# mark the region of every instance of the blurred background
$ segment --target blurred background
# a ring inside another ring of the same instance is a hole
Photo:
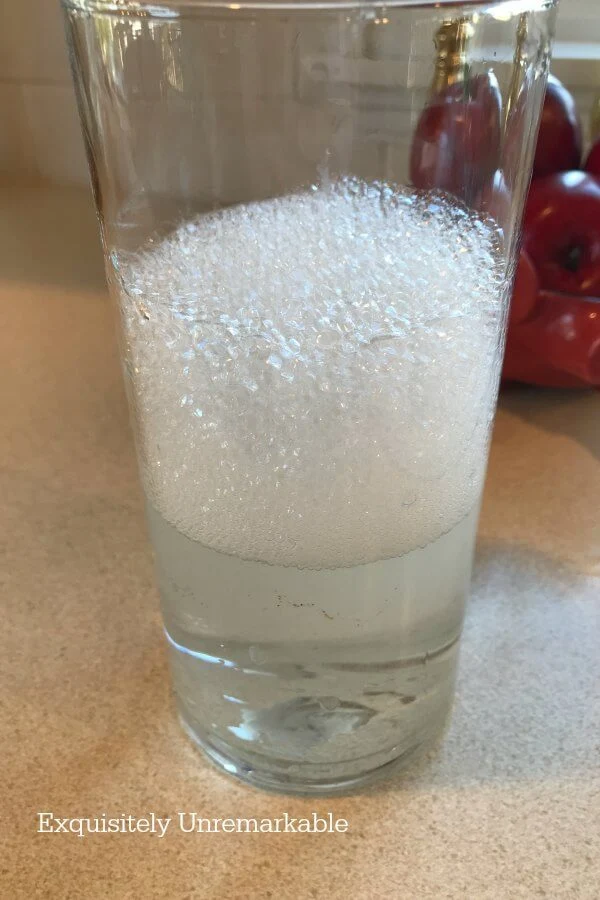
[[[14,176],[58,184],[86,185],[88,177],[65,44],[61,11],[58,0],[1,0],[2,28],[0,35],[0,176]],[[600,12],[598,0],[562,0],[552,70],[574,93],[588,135],[592,110],[596,101],[600,104]],[[385,47],[380,52],[385,56]]]

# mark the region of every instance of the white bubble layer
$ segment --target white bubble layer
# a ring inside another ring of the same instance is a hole
[[[217,550],[274,564],[316,568],[346,566],[399,555],[433,541],[459,521],[477,502],[484,472],[486,443],[497,383],[503,299],[504,265],[493,226],[440,197],[393,190],[385,185],[344,180],[325,187],[249,205],[233,207],[194,219],[139,253],[113,257],[126,333],[126,359],[138,425],[142,472],[148,497],[160,513],[187,536]]]

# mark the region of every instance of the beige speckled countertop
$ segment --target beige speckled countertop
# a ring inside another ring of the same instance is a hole
[[[600,395],[516,390],[503,397],[496,424],[472,596],[463,642],[458,693],[451,725],[442,746],[400,776],[358,796],[318,800],[266,796],[219,775],[188,744],[173,717],[157,602],[114,339],[89,197],[76,192],[5,190],[0,193],[0,352],[1,356],[0,535],[2,608],[0,721],[2,754],[0,896],[7,898],[213,898],[299,900],[304,898],[513,900],[536,897],[599,900],[600,891]],[[51,811],[58,817],[96,816],[100,813],[171,816],[190,810],[207,817],[298,816],[316,810],[349,820],[346,834],[188,834],[172,828],[162,839],[153,834],[36,834],[36,812]]]

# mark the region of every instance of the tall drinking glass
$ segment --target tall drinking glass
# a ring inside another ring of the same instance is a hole
[[[219,767],[259,786],[314,794],[357,785],[424,745],[441,727],[450,706],[490,430],[496,399],[506,316],[549,56],[555,0],[464,2],[321,0],[63,0],[72,62],[111,290],[119,313],[125,381],[129,395],[178,707],[185,729]]]

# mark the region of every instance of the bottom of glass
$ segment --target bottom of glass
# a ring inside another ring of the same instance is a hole
[[[294,766],[297,771],[292,775],[287,769],[287,765],[267,757],[262,758],[256,753],[243,758],[223,742],[198,732],[198,727],[187,719],[184,711],[180,710],[179,717],[183,729],[195,745],[218,770],[258,789],[278,793],[309,796],[323,796],[350,793],[395,774],[433,745],[443,732],[448,721],[451,703],[447,703],[447,708],[423,729],[416,740],[382,763],[382,754],[354,761],[352,775],[348,771],[348,764],[339,763],[339,774],[335,773],[336,764],[327,764],[320,767],[311,764]]]

